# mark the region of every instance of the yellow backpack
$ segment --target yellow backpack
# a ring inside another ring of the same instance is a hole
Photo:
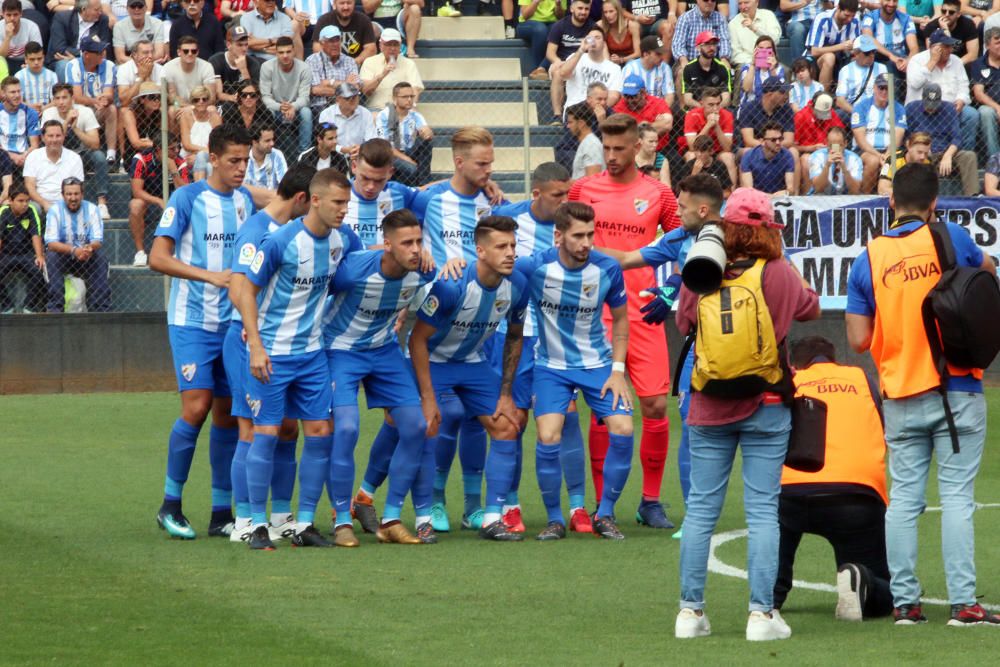
[[[719,290],[699,298],[695,361],[691,379],[691,389],[713,396],[725,398],[745,398],[776,389],[775,385],[784,377],[771,317],[762,291],[762,277],[766,260],[758,259],[737,278],[723,280]]]

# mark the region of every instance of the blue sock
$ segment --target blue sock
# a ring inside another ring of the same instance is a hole
[[[482,493],[483,473],[487,451],[487,437],[485,429],[477,418],[468,419],[462,424],[459,441],[459,456],[463,472],[464,512],[467,517],[482,507]]]
[[[633,452],[633,436],[618,435],[609,433],[609,447],[603,470],[604,484],[602,497],[597,513],[599,517],[613,516],[615,504],[626,484],[630,471]]]
[[[500,513],[507,502],[509,488],[512,481],[516,467],[516,460],[517,444],[516,440],[502,440],[494,439],[491,443],[487,456],[485,468],[486,488],[486,513]]]
[[[456,395],[440,396],[439,406],[442,421],[439,427],[435,449],[435,460],[436,472],[433,487],[434,503],[445,504],[446,500],[445,495],[449,473],[458,447],[458,433],[461,423],[465,416],[463,407]]]
[[[561,470],[559,457],[560,443],[544,445],[540,442],[536,446],[536,474],[543,501],[548,515],[548,522],[554,522],[565,523],[561,509]]]
[[[210,465],[211,469],[212,507],[212,512],[230,510],[232,506],[232,489],[231,466],[237,443],[239,431],[237,427],[225,428],[212,424],[210,428],[209,449]]]
[[[417,406],[401,406],[389,410],[399,434],[399,442],[389,464],[389,476],[388,489],[383,516],[390,520],[399,518],[400,510],[407,495],[413,487],[422,463],[424,448],[425,434],[427,426],[421,408]]]
[[[297,469],[296,456],[297,441],[279,441],[275,450],[274,463],[271,484],[272,505],[271,510],[273,514],[291,513],[291,499],[293,494]]]
[[[299,466],[299,504],[296,518],[298,522],[311,524],[314,520],[316,506],[322,494],[324,485],[329,478],[331,466],[331,453],[334,438],[331,434],[326,436],[306,436]],[[347,522],[351,520],[349,508],[346,512]]]
[[[570,509],[584,507],[584,502],[586,482],[586,459],[582,434],[579,422],[578,412],[566,413],[562,434],[562,441],[560,449],[560,461],[570,501]]]
[[[333,411],[334,419],[333,449],[329,474],[328,491],[330,495],[331,503],[337,514],[337,526],[351,524],[350,506],[355,475],[354,451],[358,440],[359,430],[359,410],[357,405],[335,407]],[[300,485],[303,478],[300,472]]]
[[[250,518],[250,508],[249,493],[247,485],[246,459],[251,443],[239,439],[231,464],[231,473],[233,493],[236,506],[236,518]]]
[[[168,444],[167,470],[165,479],[164,494],[164,501],[180,502],[184,485],[187,481],[193,458],[197,440],[200,432],[200,426],[193,426],[178,417],[171,431]]]
[[[399,433],[397,428],[384,421],[380,429],[373,440],[370,451],[368,464],[364,476],[364,481],[370,488],[372,493],[384,482],[389,471],[389,464],[399,440]]]
[[[247,485],[249,493],[252,525],[267,524],[266,516],[267,504],[273,470],[274,452],[278,440],[277,435],[267,435],[255,433],[253,442],[249,449],[246,460]]]
[[[425,517],[430,515],[430,508],[434,501],[433,492],[433,485],[435,477],[435,465],[434,446],[435,438],[426,438],[423,446],[420,467],[412,488],[411,497],[416,517]]]
[[[519,499],[518,495],[520,479],[521,479],[523,459],[523,432],[519,432],[516,441],[515,467],[510,489],[507,495],[506,505],[511,506],[519,505]]]

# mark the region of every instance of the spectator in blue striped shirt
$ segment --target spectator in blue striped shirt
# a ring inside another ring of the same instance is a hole
[[[376,136],[389,140],[393,147],[396,178],[401,183],[412,186],[420,186],[430,181],[433,131],[421,114],[412,108],[417,94],[409,82],[399,82],[393,88],[393,104],[380,111],[375,120]]]
[[[22,101],[28,106],[40,114],[45,107],[52,102],[52,87],[58,83],[58,77],[54,72],[44,67],[44,49],[38,42],[29,42],[25,48],[25,66],[14,74],[22,86]]]
[[[66,71],[67,82],[73,86],[75,103],[91,107],[104,130],[108,145],[107,156],[109,164],[117,164],[117,140],[118,110],[115,104],[116,65],[106,60],[106,52],[109,44],[95,34],[84,39],[80,47],[82,56],[68,65]]]
[[[791,53],[795,58],[806,54],[806,42],[816,16],[822,11],[825,0],[780,0],[780,10],[790,17],[785,27],[785,33],[788,38]]]
[[[880,62],[894,66],[896,76],[905,76],[908,58],[919,51],[915,24],[907,14],[897,10],[899,0],[882,0],[880,9],[869,12],[862,20],[862,33],[874,38],[877,53],[876,59]]]
[[[854,138],[864,164],[864,177],[863,192],[868,193],[875,187],[877,177],[883,163],[891,157],[891,137],[895,134],[895,146],[903,146],[903,139],[907,126],[905,111],[903,105],[896,101],[894,108],[894,116],[890,124],[888,85],[888,78],[884,74],[877,77],[873,96],[865,98],[855,105],[851,120]]]
[[[39,114],[21,102],[21,83],[17,78],[8,76],[0,85],[3,95],[2,111],[0,109],[0,146],[7,154],[15,166],[23,167],[27,153],[39,147]]]
[[[840,70],[850,59],[854,41],[860,34],[860,22],[856,17],[859,7],[859,0],[839,0],[836,8],[820,13],[814,21],[807,42],[809,53],[817,62],[820,69],[820,81],[828,91]]]
[[[725,62],[728,68],[731,51],[731,45],[727,20],[717,9],[715,0],[697,0],[697,7],[691,11],[684,13],[678,20],[672,43],[672,51],[677,67],[682,68],[689,62],[698,58],[697,36],[705,31],[710,32],[718,37],[719,41],[717,57]]]
[[[284,176],[288,169],[286,158],[282,152],[275,147],[275,125],[254,124],[250,131],[252,140],[250,157],[243,185],[250,191],[256,204],[260,207],[266,206],[274,196],[279,183]]]

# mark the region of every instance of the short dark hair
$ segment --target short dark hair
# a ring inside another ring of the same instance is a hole
[[[631,133],[638,136],[638,128],[636,119],[628,114],[620,113],[615,113],[608,117],[600,124],[600,128],[602,135],[619,136]]]
[[[942,0],[941,4],[944,5],[951,5],[960,7],[961,5],[961,0]]]
[[[231,144],[250,146],[252,142],[251,136],[246,128],[241,125],[229,123],[225,123],[219,125],[212,129],[209,136],[208,147],[210,154],[218,155],[222,155]]]
[[[817,357],[825,357],[831,362],[836,362],[836,349],[832,341],[823,336],[815,335],[793,341],[790,346],[790,362],[793,367],[800,369],[808,367]]]
[[[678,185],[678,192],[686,192],[693,196],[706,199],[713,209],[717,211],[721,209],[725,197],[721,184],[715,176],[704,172],[690,175],[682,179]]]
[[[840,135],[846,139],[847,136],[845,128],[838,126],[832,126],[827,129],[826,136],[828,139],[831,134],[836,132],[842,134]]]
[[[518,227],[517,223],[511,216],[489,215],[481,218],[478,222],[474,232],[474,240],[477,245],[483,241],[494,231],[509,233],[515,233]]]
[[[722,90],[717,87],[709,86],[701,89],[699,100],[703,100],[707,97],[716,97],[721,98],[722,94]]]
[[[768,121],[759,129],[759,137],[763,138],[768,131],[779,131],[784,137],[784,129],[782,125],[776,121]]]
[[[52,86],[52,97],[62,92],[66,92],[72,96],[73,90],[71,84],[65,83],[58,83]]]
[[[933,165],[918,163],[907,163],[896,172],[893,179],[893,197],[896,208],[911,211],[922,211],[929,208],[938,195],[939,182],[937,173]]]
[[[580,221],[586,223],[592,223],[594,220],[594,210],[590,205],[576,201],[568,201],[560,205],[554,216],[555,228],[561,232],[564,232],[572,225],[573,221]]]
[[[848,11],[857,12],[859,8],[859,0],[838,0],[837,8],[844,11]]]
[[[691,148],[695,151],[712,151],[714,155],[714,145],[715,139],[707,135],[698,135],[692,143]]]
[[[294,43],[291,37],[286,35],[284,35],[277,38],[275,44],[276,48],[287,46],[294,46]]]
[[[42,125],[41,129],[41,133],[43,136],[48,128],[53,127],[58,127],[65,134],[65,128],[62,121],[53,119],[47,121]]]
[[[351,184],[348,178],[341,172],[335,168],[331,167],[316,171],[309,183],[309,190],[311,194],[316,190],[327,188],[334,186],[344,189],[351,189]]]
[[[263,131],[269,131],[276,132],[276,129],[273,123],[269,122],[253,122],[249,130],[252,141],[256,142],[260,141]]]
[[[321,123],[317,126],[314,137],[314,141],[318,144],[318,141],[324,137],[327,132],[331,131],[335,132],[339,132],[337,126],[332,122],[330,123]]]
[[[15,181],[11,187],[9,191],[9,197],[11,200],[17,196],[22,194],[31,197],[27,190],[23,182],[19,181]]]
[[[551,161],[538,165],[531,175],[531,188],[533,189],[546,183],[556,181],[562,182],[571,180],[571,174],[565,167],[557,162]]]
[[[580,102],[567,107],[565,112],[568,120],[571,117],[577,120],[585,122],[588,126],[592,126],[595,120],[595,115],[592,108],[585,102]]]
[[[412,84],[406,81],[400,81],[393,86],[392,91],[392,95],[394,96],[400,91],[406,88],[413,88]]]
[[[318,171],[312,166],[302,163],[298,163],[292,167],[284,174],[277,187],[277,193],[280,198],[286,200],[290,200],[297,194],[303,192],[308,194],[312,180]]]
[[[385,139],[379,138],[374,138],[364,142],[360,145],[357,158],[359,162],[363,160],[369,166],[377,169],[386,167],[393,164],[394,158],[393,148],[390,142]]]
[[[184,35],[177,40],[178,48],[185,45],[189,44],[193,44],[198,47],[198,42],[197,38],[191,35]]]
[[[25,56],[32,55],[38,53],[44,53],[45,49],[40,43],[33,41],[28,41],[25,46]]]
[[[21,4],[19,0],[4,0],[2,6],[0,6],[0,11],[6,12],[11,11],[23,12]]]
[[[384,217],[381,224],[383,234],[401,229],[407,227],[420,226],[420,222],[410,210],[406,209],[398,209],[391,212]]]

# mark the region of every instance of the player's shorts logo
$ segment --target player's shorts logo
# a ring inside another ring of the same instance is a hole
[[[634,206],[636,213],[640,215],[644,213],[648,209],[649,205],[648,200],[636,198],[634,201]]]
[[[257,399],[252,399],[248,393],[246,399],[250,410],[253,416],[256,417],[259,415],[261,407],[261,400]]]
[[[184,379],[188,382],[192,381],[196,373],[197,367],[197,363],[192,363],[188,364],[183,364],[181,367],[181,374]]]
[[[167,207],[163,213],[159,225],[161,227],[170,227],[174,219],[176,212],[175,207]]]
[[[588,298],[593,297],[597,289],[597,284],[583,284],[582,289],[583,295]]]
[[[238,259],[239,265],[248,266],[251,264],[256,253],[256,247],[251,243],[246,243],[241,247]]]
[[[259,272],[263,264],[264,260],[264,255],[262,251],[258,251],[255,256],[250,266],[250,270],[255,274]]]
[[[424,302],[420,310],[427,316],[433,316],[439,306],[439,301],[437,297],[430,294]]]

